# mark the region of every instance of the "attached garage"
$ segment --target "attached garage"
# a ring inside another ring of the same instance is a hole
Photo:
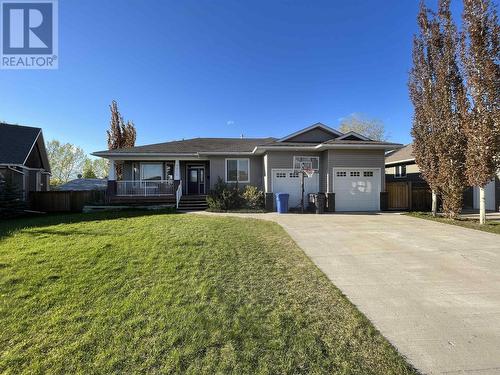
[[[294,208],[299,207],[301,202],[301,189],[300,174],[292,169],[272,169],[272,191],[275,193],[286,193],[290,194],[289,201],[289,207]],[[311,178],[304,176],[304,196],[307,201],[307,194],[312,193],[317,193],[319,190],[319,174],[315,172]]]
[[[380,210],[380,201],[381,183],[380,168],[333,168],[333,191],[335,194],[335,211],[376,211]]]

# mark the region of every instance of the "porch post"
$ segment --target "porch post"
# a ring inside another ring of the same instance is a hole
[[[180,168],[180,163],[178,159],[175,160],[174,169],[174,180],[179,180],[181,179]]]
[[[109,162],[109,166],[108,181],[112,181],[116,180],[116,176],[115,161],[112,159],[110,159]]]
[[[115,161],[112,159],[110,159],[109,162],[108,182],[107,191],[108,197],[111,196],[115,196],[117,191],[116,176]]]

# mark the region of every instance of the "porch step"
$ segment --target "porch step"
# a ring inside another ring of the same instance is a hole
[[[187,195],[181,197],[177,211],[183,212],[188,211],[199,211],[206,210],[208,206],[207,207],[206,195]]]

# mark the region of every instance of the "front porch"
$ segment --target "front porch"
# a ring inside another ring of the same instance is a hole
[[[167,203],[174,204],[178,207],[182,196],[205,196],[209,191],[210,165],[208,160],[122,160],[110,159],[110,169],[108,181],[108,198],[111,203],[139,204],[150,203],[154,204]],[[116,169],[117,162],[122,166],[121,178],[117,178]]]

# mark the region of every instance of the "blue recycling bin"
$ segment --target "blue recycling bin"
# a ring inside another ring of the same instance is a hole
[[[276,196],[276,202],[277,212],[281,214],[283,213],[287,213],[288,212],[288,208],[289,194],[287,193],[277,193]]]

